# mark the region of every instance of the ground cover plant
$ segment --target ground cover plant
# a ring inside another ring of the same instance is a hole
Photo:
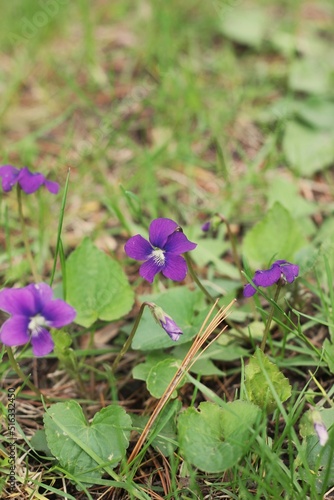
[[[334,497],[334,419],[333,396],[334,352],[334,195],[334,103],[333,4],[328,0],[306,2],[215,0],[207,2],[169,0],[107,1],[29,0],[4,3],[0,20],[1,234],[0,420],[0,498],[35,499],[252,499],[328,499]]]

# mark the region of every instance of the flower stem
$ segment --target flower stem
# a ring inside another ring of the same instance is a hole
[[[226,226],[228,237],[230,241],[233,259],[238,269],[242,282],[245,283],[245,278],[242,272],[242,267],[240,258],[238,253],[235,236],[234,235],[231,229],[231,227],[228,221],[223,215],[219,214],[217,214],[221,221],[221,222],[225,224]]]
[[[187,252],[184,255],[186,260],[189,272],[189,273],[197,285],[204,294],[209,300],[210,302],[215,303],[215,300],[205,287],[202,284],[193,268],[191,260]],[[220,307],[217,303],[216,307],[219,311]]]
[[[17,185],[17,193],[18,207],[19,217],[21,225],[21,231],[24,244],[27,256],[30,266],[33,277],[37,284],[41,280],[38,273],[30,248],[26,230],[26,227],[23,214],[22,201],[22,191],[19,185]]]
[[[264,352],[268,336],[275,309],[275,304],[273,303],[277,303],[278,299],[282,286],[278,283],[275,294],[274,299],[271,300],[271,309],[270,309],[262,340],[260,348]]]
[[[12,350],[11,347],[7,346],[6,349],[9,361],[13,369],[22,381],[39,397],[37,398],[41,398],[43,397],[45,401],[49,401],[48,400],[41,392],[29,379],[23,372],[20,367],[15,358]]]
[[[148,305],[145,301],[141,306],[138,313],[137,317],[130,334],[119,353],[115,359],[112,365],[111,370],[114,375],[116,371],[120,361],[130,347],[135,334],[141,319],[145,306]]]

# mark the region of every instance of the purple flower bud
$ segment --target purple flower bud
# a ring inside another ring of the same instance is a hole
[[[299,266],[288,262],[284,260],[276,260],[268,270],[257,270],[252,280],[253,283],[257,286],[267,287],[271,286],[281,280],[286,283],[292,283],[299,273]],[[256,288],[250,283],[244,286],[244,296],[248,298],[252,296],[256,293]]]
[[[211,221],[208,221],[204,223],[201,227],[202,231],[204,232],[208,232],[210,229],[211,225]]]
[[[169,315],[164,312],[162,308],[153,303],[147,303],[151,311],[154,318],[160,325],[165,331],[173,341],[177,341],[183,333],[182,331],[175,322]]]
[[[323,446],[325,445],[328,440],[328,432],[324,424],[323,423],[315,422],[314,425],[315,432],[317,433],[319,440],[320,445]]]

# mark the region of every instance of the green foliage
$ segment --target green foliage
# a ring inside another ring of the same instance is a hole
[[[253,430],[261,412],[255,405],[244,401],[237,401],[225,404],[222,408],[213,403],[205,402],[200,404],[198,410],[192,407],[184,411],[179,417],[178,426],[180,447],[187,460],[203,471],[211,473],[220,473],[235,465],[246,452],[250,451]]]
[[[66,266],[67,286],[67,301],[77,310],[77,316],[75,320],[77,324],[87,327],[91,326],[97,319],[108,321],[112,321],[118,319],[131,310],[134,300],[134,293],[127,280],[123,270],[119,263],[112,259],[95,247],[89,238],[85,238],[82,242],[71,254],[67,260]]]
[[[266,355],[259,349],[257,349],[255,355],[251,357],[249,362],[245,369],[245,385],[249,400],[268,412],[271,413],[278,407],[277,398],[281,402],[286,401],[291,395],[291,387],[287,378],[281,373],[276,365],[269,361]]]
[[[104,408],[96,413],[91,423],[88,423],[80,406],[76,401],[69,401],[65,403],[58,403],[50,407],[44,416],[44,423],[48,447],[64,469],[79,482],[83,483],[87,482],[87,478],[100,478],[104,472],[108,472],[115,467],[125,455],[129,442],[131,419],[120,406],[112,405]]]
[[[282,206],[279,202],[276,202],[267,213],[261,221],[256,224],[245,236],[243,247],[243,254],[251,266],[255,268],[260,268],[267,265],[271,260],[282,259],[293,262],[294,256],[299,249],[306,245],[306,241],[303,234],[300,226],[294,219],[288,210]]]

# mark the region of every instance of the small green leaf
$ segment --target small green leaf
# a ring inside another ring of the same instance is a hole
[[[325,60],[319,57],[315,58],[308,58],[296,59],[291,66],[289,77],[289,86],[292,90],[305,92],[315,94],[325,94],[331,91],[331,69]]]
[[[84,483],[86,477],[100,478],[104,472],[115,467],[125,455],[129,442],[131,419],[122,407],[115,405],[109,406],[96,413],[91,423],[88,423],[79,404],[73,400],[69,402],[52,405],[44,416],[44,421],[47,443],[52,453],[59,461],[62,466],[79,481]]]
[[[254,403],[271,414],[276,409],[277,405],[273,391],[276,394],[281,402],[286,401],[291,395],[291,387],[287,378],[281,373],[276,365],[272,363],[260,349],[257,349],[255,355],[251,357],[249,363],[245,369],[245,385],[250,401]],[[271,384],[269,384],[267,377],[269,377]]]
[[[255,405],[244,401],[236,401],[228,404],[222,408],[213,403],[205,402],[200,404],[198,410],[192,407],[189,408],[179,416],[178,426],[180,447],[187,460],[200,469],[209,473],[218,473],[228,469],[237,463],[250,448],[251,429],[255,424],[261,412]]]
[[[134,300],[134,294],[120,265],[103,252],[96,248],[89,238],[86,238],[68,258],[66,266],[67,288],[67,300],[77,311],[76,323],[85,327],[89,327],[98,319],[109,321],[115,320],[126,314],[132,307]]]
[[[329,339],[325,339],[323,346],[324,350],[324,358],[326,362],[331,373],[334,374],[334,344],[331,343]]]
[[[250,10],[244,6],[241,8],[234,7],[229,9],[224,9],[222,13],[222,21],[221,28],[224,35],[235,42],[256,48],[259,48],[264,39],[268,21],[264,12],[263,9],[258,9],[253,6]]]
[[[292,168],[302,175],[311,176],[317,171],[325,168],[331,165],[334,160],[334,135],[333,131],[321,130],[315,130],[309,127],[295,121],[288,121],[284,132],[283,143],[283,150],[287,160],[291,164]]]
[[[161,398],[161,397],[177,371],[181,363],[182,362],[173,358],[167,358],[164,360],[159,362],[151,368],[146,381],[148,389],[151,395],[157,398]],[[186,380],[185,377],[180,383],[179,387],[185,384]],[[172,395],[174,399],[177,395],[177,393],[175,390]]]
[[[245,236],[243,248],[243,252],[250,265],[255,268],[259,268],[269,264],[271,260],[282,259],[293,262],[294,256],[299,249],[307,244],[301,229],[300,225],[296,222],[287,209],[282,206],[279,202],[276,202],[260,222],[257,223]]]

